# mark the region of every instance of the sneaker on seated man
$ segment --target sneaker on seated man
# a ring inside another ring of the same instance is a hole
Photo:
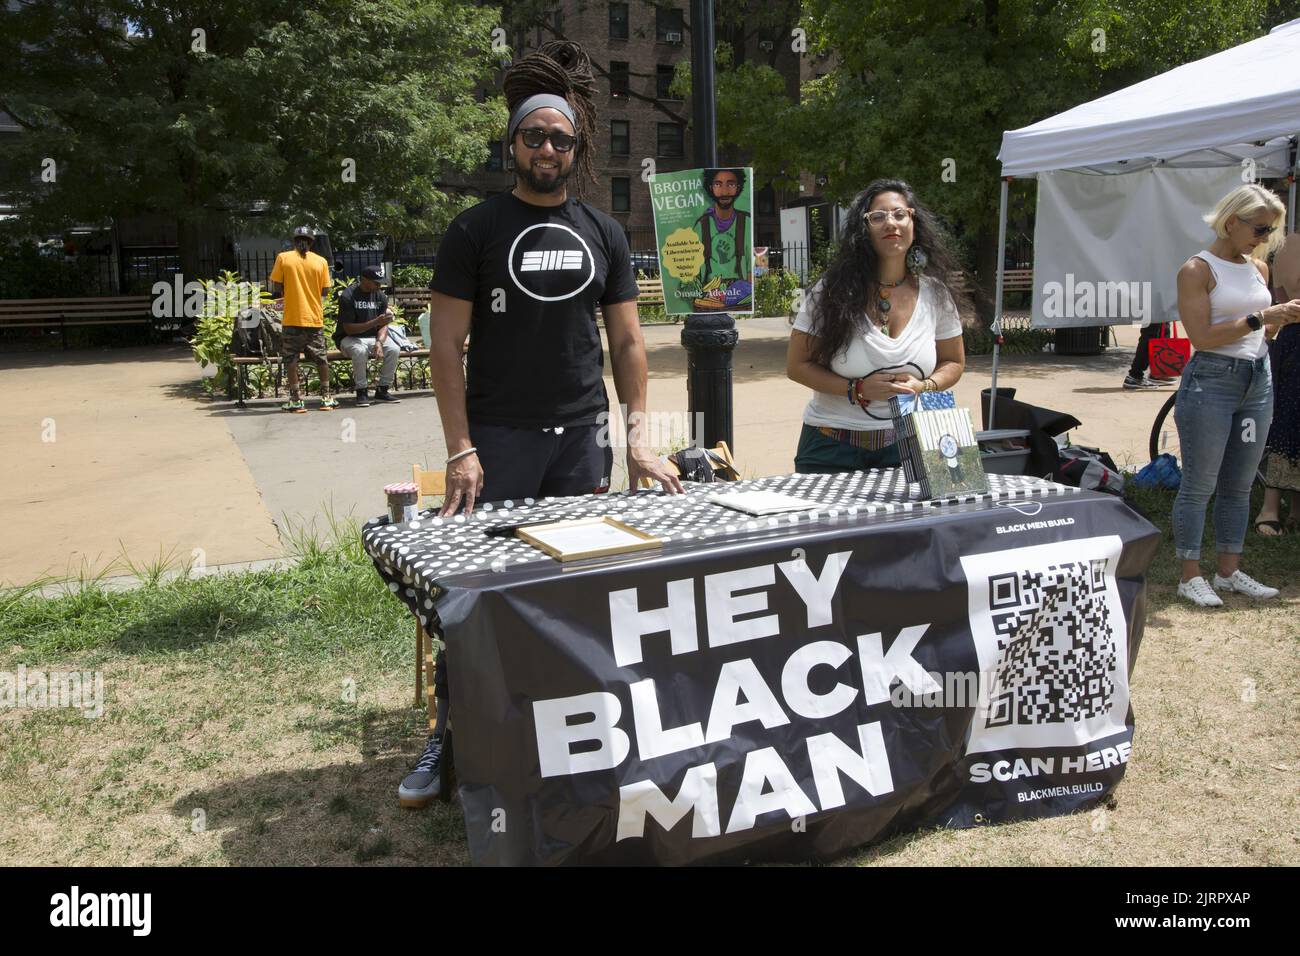
[[[388,298],[381,288],[385,278],[382,266],[367,266],[361,270],[361,277],[338,295],[339,312],[333,339],[337,347],[351,358],[353,363],[353,378],[357,396],[356,405],[362,407],[370,405],[368,386],[368,363],[371,358],[382,359],[380,375],[374,398],[379,403],[395,403],[399,401],[388,393],[394,382],[400,350],[396,343],[390,341],[386,332],[393,316],[388,307]]]

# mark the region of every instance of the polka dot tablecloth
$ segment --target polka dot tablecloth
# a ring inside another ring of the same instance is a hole
[[[659,491],[510,501],[477,506],[473,515],[439,518],[433,510],[420,512],[415,520],[392,524],[386,516],[363,526],[363,542],[390,590],[412,608],[424,626],[436,625],[435,602],[461,577],[559,561],[512,535],[492,536],[493,529],[530,522],[610,516],[661,539],[668,548],[706,547],[775,531],[809,532],[820,522],[849,520],[865,522],[992,506],[998,501],[1078,494],[1079,489],[1025,476],[988,475],[991,492],[945,500],[921,501],[908,498],[909,489],[900,468],[824,475],[786,475],[728,483],[686,484],[687,494],[672,497]],[[820,503],[814,510],[755,517],[709,501],[714,494],[762,490],[782,493]]]

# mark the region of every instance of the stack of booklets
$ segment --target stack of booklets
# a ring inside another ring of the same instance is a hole
[[[918,485],[922,500],[989,492],[988,480],[982,466],[969,409],[957,407],[952,392],[925,392],[917,396],[896,396],[890,399],[894,425],[905,475],[909,483]]]

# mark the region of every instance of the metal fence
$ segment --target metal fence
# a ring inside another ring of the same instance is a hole
[[[119,257],[111,255],[86,255],[51,261],[42,270],[38,289],[31,297],[50,297],[149,294],[158,281],[172,282],[181,269],[179,253],[139,254],[126,250]],[[198,276],[182,276],[182,280],[215,278],[231,266],[243,279],[267,284],[277,253],[272,250],[242,252],[232,259],[200,256]],[[767,247],[757,266],[791,271],[804,283],[814,268],[814,252],[821,249],[805,243],[786,243]],[[654,230],[633,230],[627,234],[633,267],[647,277],[661,274]],[[363,267],[385,262],[383,250],[326,250],[333,275],[356,277]],[[1008,243],[1007,257],[1008,269],[1032,266],[1032,243],[1021,234]],[[394,269],[411,266],[433,269],[436,257],[432,255],[397,256],[391,263]]]

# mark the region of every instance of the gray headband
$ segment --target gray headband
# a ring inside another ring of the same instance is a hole
[[[565,116],[573,126],[576,134],[577,128],[576,118],[572,107],[564,98],[556,95],[543,93],[530,96],[512,113],[508,129],[508,138],[512,143],[519,125],[528,114],[541,108],[552,108],[557,110]]]

